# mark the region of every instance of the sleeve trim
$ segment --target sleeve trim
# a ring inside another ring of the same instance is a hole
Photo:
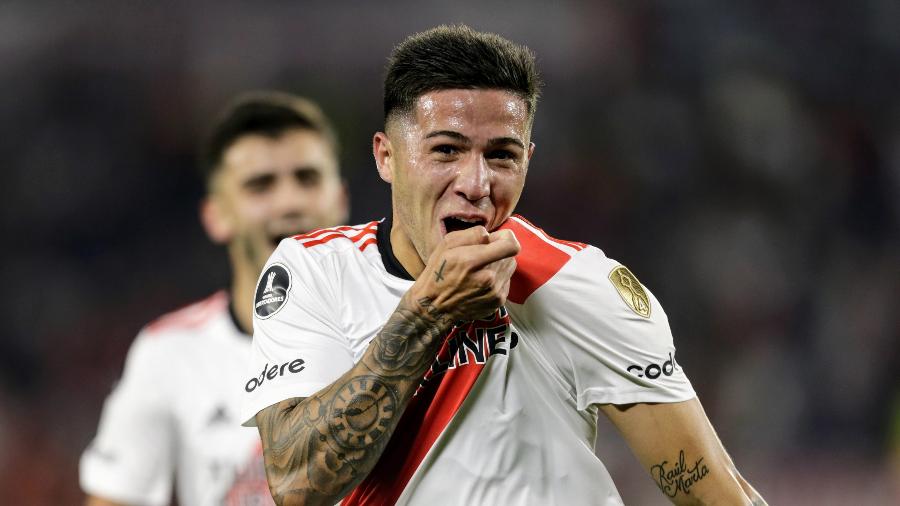
[[[650,390],[643,388],[630,389],[603,387],[590,388],[583,391],[577,398],[577,410],[582,411],[595,404],[611,404],[654,403],[672,403],[685,401],[696,397],[696,393],[688,383],[685,387],[677,390],[662,390],[658,389]]]

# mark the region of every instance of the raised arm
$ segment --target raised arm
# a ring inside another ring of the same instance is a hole
[[[764,506],[765,501],[740,474],[717,436],[698,399],[694,398],[688,401],[673,403],[617,405],[609,404],[601,405],[600,409],[618,429],[640,462],[660,489],[675,505],[701,505],[716,504]]]
[[[333,383],[308,398],[285,400],[262,410],[255,416],[262,440],[269,486],[277,504],[334,504],[360,483],[376,464],[408,403],[440,348],[443,337],[456,321],[478,318],[495,311],[505,301],[519,246],[511,232],[505,230],[488,235],[482,226],[446,235],[443,243],[431,256],[422,274],[406,294],[383,328],[372,341],[360,361]]]

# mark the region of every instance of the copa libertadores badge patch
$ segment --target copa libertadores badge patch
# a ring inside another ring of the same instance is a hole
[[[626,304],[637,314],[642,317],[649,318],[651,313],[651,308],[649,298],[646,292],[641,284],[633,274],[624,266],[620,265],[611,271],[609,275],[609,279],[615,287]]]
[[[267,268],[262,275],[256,290],[254,301],[254,309],[257,316],[261,319],[267,319],[279,311],[286,303],[291,285],[291,279],[289,271],[281,264],[275,263]]]

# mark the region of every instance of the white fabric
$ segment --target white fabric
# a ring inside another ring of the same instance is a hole
[[[658,301],[647,291],[652,307],[650,318],[640,316],[627,306],[607,276],[620,265],[595,248],[552,245],[572,258],[521,304],[507,303],[512,325],[504,334],[506,353],[492,354],[460,409],[427,454],[400,497],[398,504],[432,505],[621,504],[621,499],[605,467],[593,452],[599,403],[679,402],[696,396],[685,374],[675,362],[656,378],[640,377],[633,367],[659,363],[660,370],[675,350],[667,319]],[[257,411],[289,397],[307,397],[335,380],[357,361],[412,283],[387,273],[376,243],[362,248],[359,240],[337,238],[311,247],[290,238],[281,243],[270,260],[287,266],[294,281],[284,307],[267,320],[256,318],[250,377],[268,366],[302,358],[307,367],[299,373],[282,375],[245,396],[241,419],[250,426]],[[521,233],[530,233],[524,222],[516,222]]]
[[[238,417],[241,390],[250,349],[250,339],[236,328],[227,310],[227,296],[221,292],[208,299],[166,316],[142,330],[128,353],[123,376],[105,402],[96,438],[81,457],[80,482],[85,493],[128,504],[160,505],[169,503],[175,479],[179,504],[185,505],[272,504],[265,481],[259,437],[256,430],[241,427]]]

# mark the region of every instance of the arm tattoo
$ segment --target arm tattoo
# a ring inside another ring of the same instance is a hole
[[[691,487],[709,474],[709,468],[703,463],[704,459],[703,456],[695,462],[691,468],[687,466],[685,460],[684,450],[680,450],[677,462],[671,465],[665,460],[658,464],[651,466],[650,472],[659,487],[668,497],[673,498],[677,496],[680,491],[684,494],[689,494]]]
[[[373,341],[359,363],[328,387],[306,399],[288,399],[259,412],[256,418],[263,444],[266,469],[271,491],[277,504],[333,504],[364,479],[378,461],[405,407],[434,358],[451,320],[435,308],[431,299],[424,298],[415,302],[419,310],[406,308],[403,301]]]

